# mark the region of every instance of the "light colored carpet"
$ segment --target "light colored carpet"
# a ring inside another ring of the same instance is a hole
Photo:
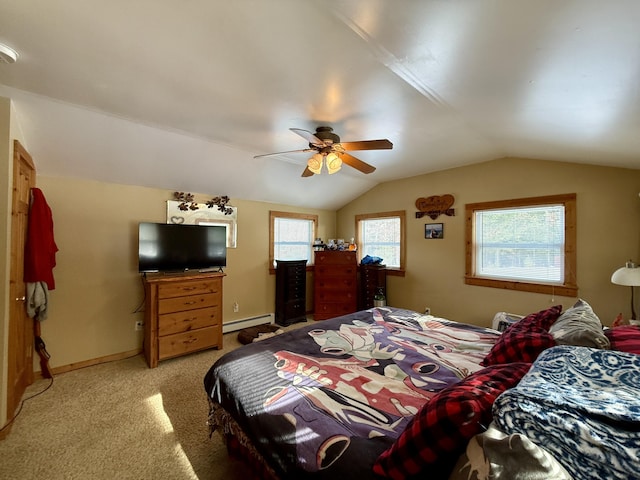
[[[207,425],[208,404],[203,385],[204,375],[217,358],[226,352],[241,346],[237,339],[237,331],[224,335],[223,351],[211,350],[161,362],[157,369],[148,369],[142,355],[127,359],[90,367],[55,376],[53,386],[43,394],[26,401],[7,438],[0,442],[0,478],[10,480],[51,479],[214,479],[247,480],[249,475],[244,465],[227,457],[226,448],[217,432],[210,440]],[[26,391],[25,398],[45,389],[50,380],[38,380]],[[286,328],[291,329],[309,324],[302,322]]]

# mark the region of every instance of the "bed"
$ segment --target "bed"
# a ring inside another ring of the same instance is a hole
[[[580,478],[572,464],[560,463],[556,457],[565,453],[538,447],[549,439],[529,429],[529,421],[520,412],[531,408],[521,398],[545,386],[516,387],[540,376],[532,367],[542,352],[560,348],[614,352],[601,327],[585,337],[581,322],[578,336],[583,344],[598,340],[602,345],[566,345],[571,328],[550,329],[562,314],[560,305],[527,316],[502,332],[391,307],[376,308],[312,324],[237,349],[221,357],[206,374],[204,384],[210,403],[209,426],[224,436],[230,453],[251,463],[256,479],[294,479],[466,478],[517,478],[505,466],[515,454],[521,465],[526,451],[535,461],[530,471],[557,472],[556,478]],[[632,434],[640,435],[640,356],[633,354],[623,363],[636,372],[625,376],[623,416],[615,410],[597,418],[601,425],[615,429],[624,424],[630,435],[613,438],[599,465],[610,459],[612,449],[620,448],[615,478],[633,478],[628,470],[638,466],[640,449]],[[497,430],[508,446],[507,451],[482,447],[499,441],[481,437]],[[516,451],[514,438],[521,440],[524,450]],[[613,398],[621,392],[616,385],[610,392]],[[575,355],[561,350],[561,356]],[[620,382],[620,375],[609,380]]]

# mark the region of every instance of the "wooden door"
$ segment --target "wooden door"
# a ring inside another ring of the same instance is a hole
[[[10,310],[8,348],[8,366],[7,419],[12,418],[19,404],[27,386],[33,383],[34,325],[33,320],[27,315],[25,299],[26,295],[26,287],[23,280],[25,243],[26,239],[31,188],[35,186],[36,173],[32,158],[16,139],[14,145],[13,170],[13,186],[11,230]]]

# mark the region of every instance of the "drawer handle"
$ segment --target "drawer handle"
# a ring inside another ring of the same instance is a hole
[[[198,303],[198,302],[194,300],[195,301],[192,301],[184,302],[184,305],[192,305]]]
[[[190,287],[183,287],[183,290],[186,291],[191,291],[196,289],[198,287],[192,286]]]
[[[183,343],[187,345],[197,341],[197,338],[190,338],[189,340],[185,340]]]

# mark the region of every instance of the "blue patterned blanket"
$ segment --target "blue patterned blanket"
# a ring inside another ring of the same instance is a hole
[[[493,408],[494,422],[506,434],[520,433],[551,452],[576,480],[609,479],[640,479],[640,355],[583,347],[557,346],[543,352],[517,386],[498,397]]]

